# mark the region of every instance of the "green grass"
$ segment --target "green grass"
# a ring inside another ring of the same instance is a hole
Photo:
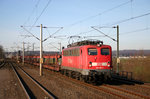
[[[145,82],[150,82],[150,57],[146,58],[141,58],[127,59],[121,59],[119,69],[120,71],[124,71],[133,72],[133,78],[136,79],[141,80]],[[113,59],[113,65],[115,71],[116,69],[116,59]]]

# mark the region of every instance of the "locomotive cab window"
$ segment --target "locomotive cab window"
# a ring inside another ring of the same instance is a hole
[[[109,48],[102,48],[101,51],[101,55],[109,55],[110,53],[109,52]]]
[[[89,48],[88,51],[88,55],[97,55],[97,49],[95,48]]]

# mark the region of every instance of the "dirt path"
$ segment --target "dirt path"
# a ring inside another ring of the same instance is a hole
[[[9,65],[9,64],[6,63],[5,66],[3,66],[0,70],[0,99],[11,99],[9,98],[14,99],[26,99],[24,92],[21,87],[19,82],[14,73]]]

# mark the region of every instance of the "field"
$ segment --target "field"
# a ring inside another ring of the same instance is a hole
[[[146,82],[150,82],[150,57],[146,57],[148,58],[136,58],[122,59],[120,60],[120,64],[119,69],[120,71],[124,71],[133,72],[133,78],[136,79]],[[116,70],[116,60],[117,59],[113,58],[113,66],[114,68],[112,69]]]

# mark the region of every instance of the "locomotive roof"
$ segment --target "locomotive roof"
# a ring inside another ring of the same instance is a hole
[[[97,45],[98,44],[103,45],[103,41],[97,40],[85,40],[83,41],[77,42],[70,44],[67,46],[68,48],[71,47],[79,46],[88,45]]]

